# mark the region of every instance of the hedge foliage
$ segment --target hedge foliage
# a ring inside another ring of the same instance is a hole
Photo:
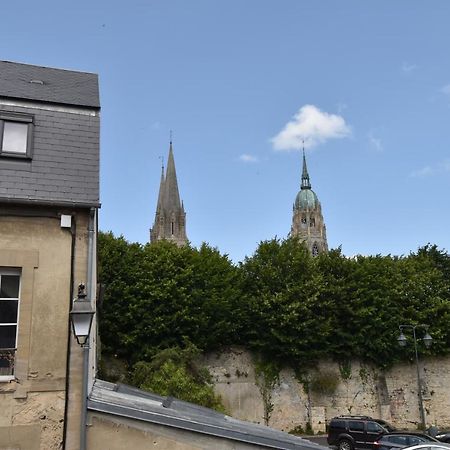
[[[316,258],[311,256],[301,242],[292,238],[283,240],[275,239],[261,242],[253,255],[236,265],[225,255],[206,244],[197,249],[190,246],[180,248],[165,240],[153,245],[131,243],[110,233],[99,233],[99,278],[105,288],[103,302],[100,309],[100,329],[103,351],[124,358],[131,364],[141,361],[149,361],[162,350],[175,347],[182,348],[187,341],[205,352],[234,344],[242,345],[271,359],[296,368],[314,364],[319,358],[330,357],[342,363],[354,358],[375,364],[381,368],[388,367],[398,360],[413,357],[412,344],[405,349],[399,348],[396,341],[400,324],[427,324],[434,340],[431,349],[420,348],[422,354],[443,355],[450,351],[450,255],[433,245],[425,246],[407,256],[358,256],[347,259],[338,248]]]

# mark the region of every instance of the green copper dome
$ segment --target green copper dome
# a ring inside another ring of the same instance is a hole
[[[296,209],[307,210],[315,209],[319,205],[319,201],[317,195],[310,189],[303,189],[297,194],[294,205]]]

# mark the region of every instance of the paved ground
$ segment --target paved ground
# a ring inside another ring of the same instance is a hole
[[[311,441],[324,446],[328,447],[327,440],[327,436],[325,435],[320,435],[318,436],[301,436],[304,438]]]

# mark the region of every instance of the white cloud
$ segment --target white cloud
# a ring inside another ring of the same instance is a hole
[[[417,69],[419,67],[415,64],[411,64],[404,61],[402,64],[401,68],[403,72],[408,74]]]
[[[258,157],[248,154],[242,154],[239,156],[239,160],[246,163],[255,163],[259,161]]]
[[[450,172],[450,159],[446,159],[439,163],[432,166],[428,165],[416,171],[411,172],[410,177],[414,177],[422,178],[442,173],[440,174]]]
[[[351,129],[346,123],[343,117],[325,112],[313,105],[304,105],[299,110],[277,135],[271,139],[271,141],[275,150],[296,150],[302,147],[303,139],[305,148],[310,148],[325,142],[330,139],[345,138],[351,134]]]
[[[448,84],[446,85],[441,88],[441,92],[445,94],[446,95],[450,96],[450,84]]]
[[[375,150],[379,152],[383,151],[384,147],[383,146],[381,139],[375,136],[372,131],[368,133],[368,138],[370,146]]]
[[[426,166],[416,171],[414,171],[409,175],[412,177],[416,177],[421,178],[433,175],[435,172],[435,170],[430,166]]]

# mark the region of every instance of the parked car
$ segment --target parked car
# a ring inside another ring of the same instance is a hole
[[[328,432],[327,441],[329,445],[337,446],[339,450],[354,450],[355,448],[368,449],[374,449],[373,443],[380,434],[395,431],[395,428],[388,423],[379,419],[375,419],[368,416],[340,416],[332,419],[328,426]]]
[[[446,443],[450,443],[450,431],[447,431],[439,430],[434,434],[434,436],[438,441]],[[432,435],[433,437],[433,434],[431,434]]]
[[[405,432],[400,431],[384,434],[378,437],[374,443],[374,450],[391,450],[402,449],[411,446],[429,442],[436,443],[440,442],[438,440],[428,435],[421,433],[409,432]]]
[[[414,445],[409,447],[405,447],[405,449],[403,450],[450,450],[450,444],[439,442],[438,443],[432,442],[427,442],[418,445]]]

